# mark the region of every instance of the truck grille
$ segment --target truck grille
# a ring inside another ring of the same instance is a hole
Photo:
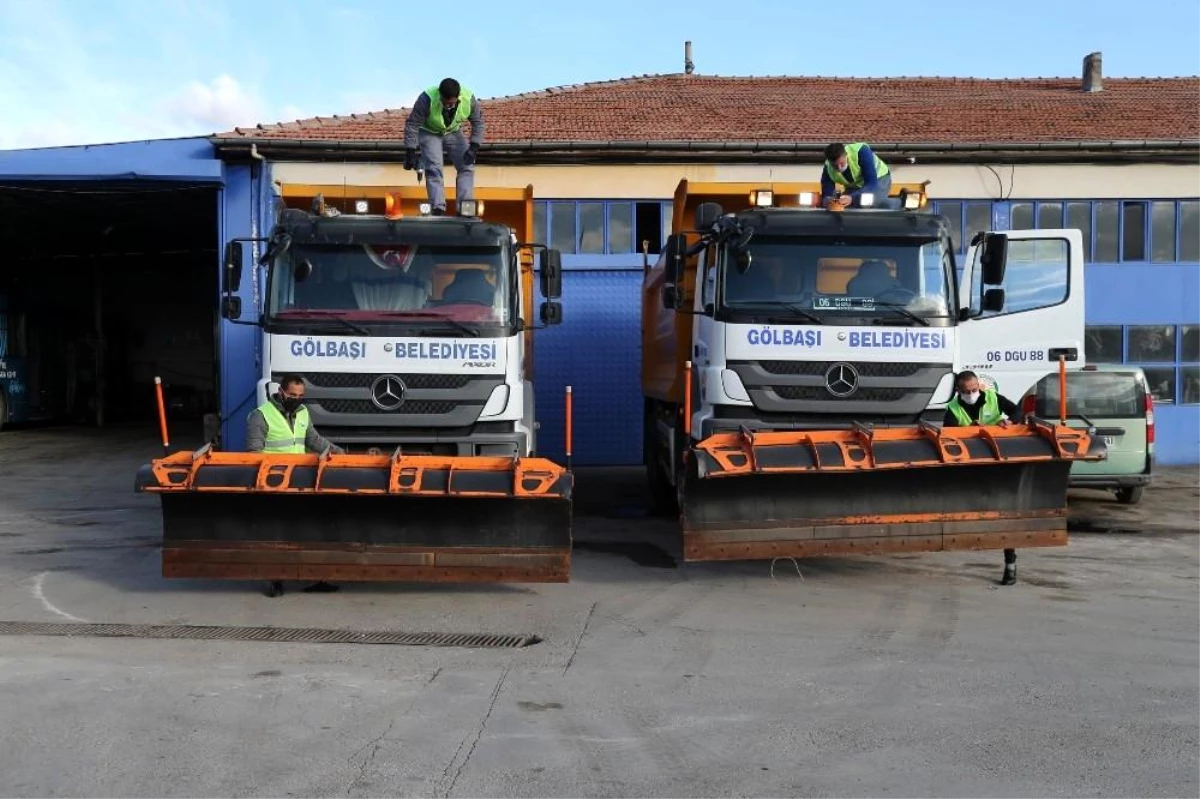
[[[324,388],[369,388],[383,373],[350,373],[310,372],[303,375],[312,386]],[[457,389],[465,387],[473,379],[471,374],[438,374],[421,373],[417,374],[396,374],[409,389]]]
[[[771,374],[784,375],[792,375],[823,376],[835,361],[789,361],[765,360],[758,362],[763,370]],[[927,367],[925,363],[860,362],[854,362],[853,365],[861,377],[911,377]]]
[[[412,400],[405,402],[397,409],[390,411],[382,410],[369,400],[329,399],[320,399],[317,403],[328,412],[334,414],[364,414],[439,415],[453,412],[461,403],[454,400]]]
[[[902,399],[910,393],[910,389],[889,387],[879,388],[861,388],[852,395],[843,399],[831,395],[824,386],[774,386],[774,391],[780,397],[787,400],[822,401],[877,402],[894,402]]]

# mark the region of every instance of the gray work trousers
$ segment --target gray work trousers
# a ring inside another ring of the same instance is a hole
[[[456,199],[461,200],[474,198],[474,165],[464,165],[461,160],[468,149],[469,142],[461,130],[441,136],[419,129],[418,140],[425,177],[428,198],[432,208],[444,210],[446,206],[443,170],[444,156],[448,156],[456,172]]]

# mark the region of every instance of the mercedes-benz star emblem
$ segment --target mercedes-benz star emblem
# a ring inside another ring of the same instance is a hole
[[[827,391],[835,397],[845,398],[854,394],[858,387],[859,375],[855,367],[848,363],[841,362],[833,364],[825,373]]]
[[[406,386],[399,377],[390,374],[381,376],[374,381],[371,387],[371,401],[381,410],[387,412],[396,410],[405,402]]]

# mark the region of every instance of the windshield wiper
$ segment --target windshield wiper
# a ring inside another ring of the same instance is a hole
[[[317,316],[323,318],[334,320],[361,335],[370,335],[370,331],[362,326],[342,316],[338,312],[323,310],[297,310],[292,312],[295,316],[295,321],[300,321],[305,317]],[[287,323],[294,320],[281,317],[277,315],[274,321]]]
[[[418,317],[424,319],[433,319],[448,324],[469,335],[475,337],[480,335],[477,330],[459,321],[434,312],[417,310],[415,311],[382,311],[377,313],[382,316],[397,318],[410,317]]]
[[[915,314],[902,305],[893,303],[884,303],[874,302],[874,308],[883,308],[894,311],[915,321],[924,326],[930,326],[930,323],[925,319]]]

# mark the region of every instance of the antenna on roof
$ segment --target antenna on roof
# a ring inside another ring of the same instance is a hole
[[[686,74],[692,74],[694,70],[694,64],[692,58],[692,42],[689,40],[685,42],[685,59],[684,70]]]

